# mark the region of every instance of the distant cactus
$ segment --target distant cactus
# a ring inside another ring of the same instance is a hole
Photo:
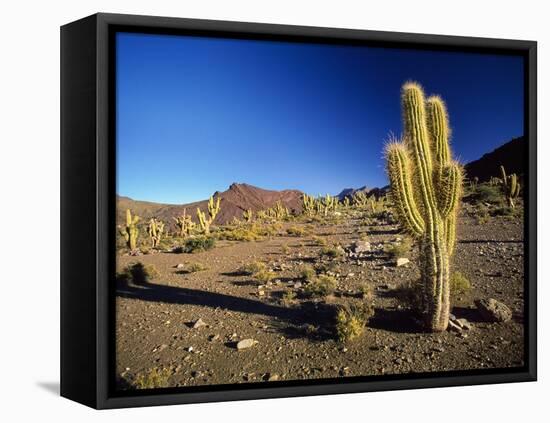
[[[351,203],[351,202],[348,196],[346,196],[343,201],[342,203],[344,208],[349,208]]]
[[[182,215],[174,217],[173,218],[175,222],[178,229],[178,235],[183,238],[190,235],[192,230],[196,225],[192,220],[191,216],[186,214],[188,213],[185,208]]]
[[[274,207],[272,208],[273,212],[273,217],[277,220],[282,220],[286,218],[290,215],[290,212],[287,207],[283,205],[281,201],[277,201]]]
[[[208,203],[208,216],[197,207],[197,215],[199,222],[200,227],[205,234],[210,234],[210,228],[220,210],[220,197],[217,197],[216,202],[212,196],[211,196]]]
[[[131,251],[135,251],[137,248],[137,241],[139,234],[139,230],[137,224],[140,220],[139,216],[132,216],[130,208],[126,210],[126,224],[123,229],[120,230],[121,235],[124,237],[128,248]]]
[[[510,208],[515,208],[515,204],[514,199],[518,197],[520,192],[521,187],[516,174],[514,173],[508,176],[507,175],[504,166],[501,165],[500,167],[502,179],[502,191]]]
[[[253,211],[250,209],[249,209],[243,212],[243,219],[248,223],[252,222],[253,218]]]
[[[151,218],[147,227],[147,232],[151,240],[152,248],[157,248],[163,235],[164,231],[164,222],[160,221],[155,218]]]
[[[354,193],[352,197],[353,203],[356,207],[363,208],[367,206],[368,202],[368,198],[365,192],[363,191],[358,191]]]
[[[495,186],[499,185],[502,181],[497,177],[493,176],[491,176],[489,182],[489,183],[491,186]]]
[[[478,181],[479,183],[479,178],[476,176],[470,180],[470,188],[475,190],[476,188],[477,190]]]
[[[386,198],[385,196],[381,196],[377,198],[375,196],[371,196],[369,200],[370,209],[372,214],[376,214],[381,212],[385,209],[386,205]]]
[[[319,200],[322,206],[324,216],[326,216],[331,212],[335,211],[337,206],[337,201],[336,197],[332,197],[330,194],[326,194],[324,198],[320,199]]]
[[[406,83],[402,90],[402,101],[405,132],[404,141],[390,143],[387,147],[387,169],[390,180],[392,197],[398,218],[403,226],[420,242],[420,267],[423,290],[423,311],[425,315],[427,328],[432,331],[444,331],[448,325],[450,309],[449,262],[454,248],[456,219],[460,199],[463,176],[462,166],[452,160],[448,140],[449,132],[448,119],[445,105],[439,97],[431,97],[425,102],[423,89],[417,83]]]
[[[310,217],[314,215],[316,210],[315,209],[315,198],[312,196],[307,195],[309,194],[303,194],[302,200],[303,202],[303,213]]]

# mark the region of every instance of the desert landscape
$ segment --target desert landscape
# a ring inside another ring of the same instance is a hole
[[[454,219],[456,235],[449,247],[441,245],[450,269],[443,287],[449,292],[448,316],[444,310],[445,294],[432,302],[425,288],[431,270],[426,268],[425,238],[408,229],[391,174],[392,185],[378,188],[347,188],[338,193],[315,196],[296,190],[273,191],[238,182],[204,200],[189,204],[169,205],[118,197],[116,301],[116,373],[118,389],[144,389],[242,383],[277,383],[282,381],[516,367],[524,364],[524,211],[522,195],[523,138],[517,138],[461,167]],[[432,307],[444,311],[433,319]]]

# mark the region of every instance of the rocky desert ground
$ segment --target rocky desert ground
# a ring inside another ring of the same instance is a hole
[[[453,258],[452,315],[448,330],[440,333],[425,332],[413,308],[419,276],[417,250],[388,211],[373,213],[342,208],[330,216],[316,219],[292,216],[278,221],[235,222],[211,229],[215,247],[188,254],[169,241],[135,256],[121,250],[117,258],[118,278],[116,282],[116,367],[118,386],[123,389],[250,383],[277,383],[281,381],[518,367],[524,364],[524,257],[522,205],[519,199],[514,211],[483,201],[466,201],[461,206],[457,228],[457,247]],[[231,233],[261,233],[253,240],[231,240]],[[131,278],[127,270],[138,262],[146,276]],[[340,310],[352,310],[348,316],[360,315],[359,321],[341,322]]]

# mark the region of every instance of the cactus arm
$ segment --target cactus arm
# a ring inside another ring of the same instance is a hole
[[[405,140],[409,149],[412,154],[414,165],[417,170],[414,174],[416,178],[415,185],[419,189],[418,195],[422,207],[427,221],[435,221],[435,200],[432,187],[432,173],[433,167],[428,135],[424,102],[424,95],[420,86],[415,83],[406,83],[403,89],[402,101],[403,105],[405,133]]]
[[[438,184],[439,188],[437,194],[438,205],[440,213],[443,218],[447,218],[451,214],[455,212],[459,204],[462,191],[463,177],[463,173],[460,165],[456,162],[441,167],[441,179]]]
[[[397,213],[401,217],[401,221],[405,228],[414,236],[419,237],[424,233],[424,222],[419,212],[413,193],[413,189],[411,179],[411,170],[410,161],[405,146],[399,143],[390,143],[387,148],[387,167],[392,195],[396,208]]]
[[[430,96],[426,102],[427,122],[432,142],[432,149],[436,161],[441,165],[446,165],[450,159],[450,152],[448,140],[449,138],[449,127],[447,111],[445,104],[441,98],[437,96]]]
[[[456,241],[456,213],[454,212],[448,215],[444,222],[444,231],[445,241],[447,249],[447,253],[452,256],[454,252]]]

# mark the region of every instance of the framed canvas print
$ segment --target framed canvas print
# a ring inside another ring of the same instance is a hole
[[[536,380],[536,42],[104,14],[97,14],[61,27],[61,241],[61,395],[96,408],[107,408]]]

